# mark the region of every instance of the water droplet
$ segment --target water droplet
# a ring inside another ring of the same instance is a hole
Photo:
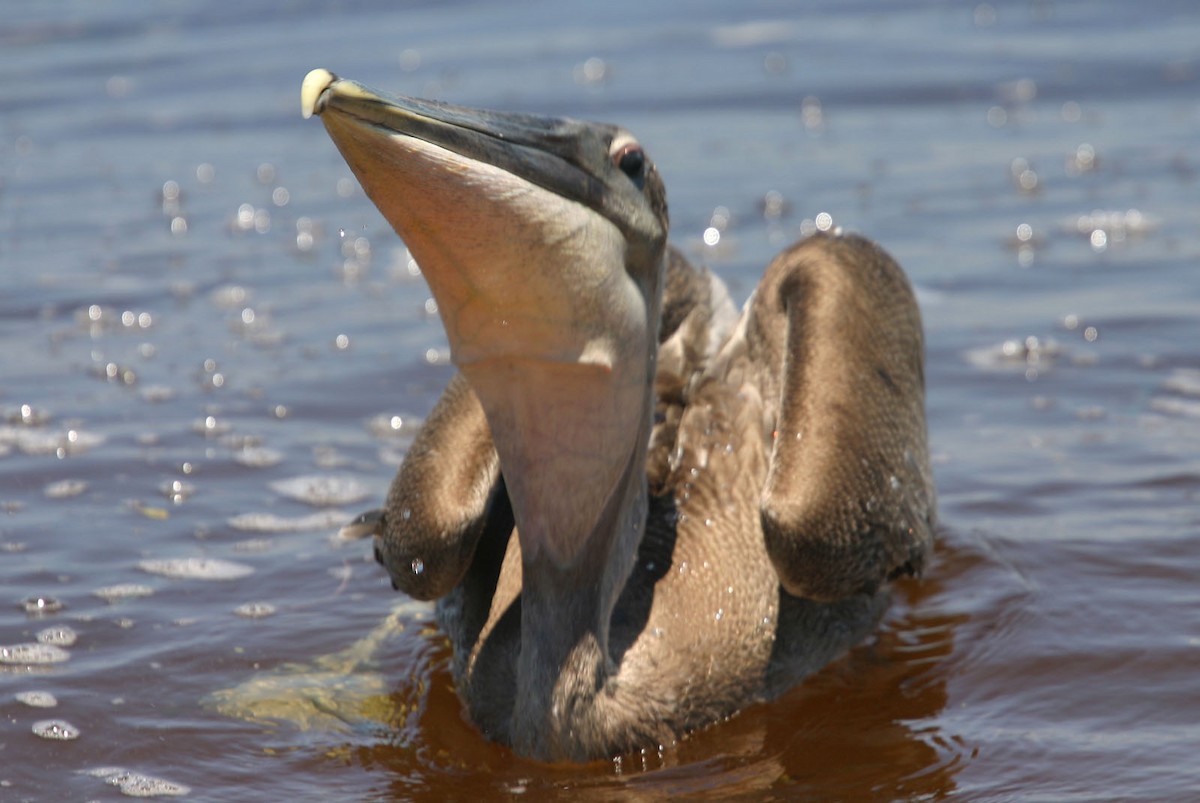
[[[414,558],[411,563],[411,569],[414,575],[421,575],[424,571],[425,567],[423,561],[419,558]]]
[[[724,608],[719,608],[714,615],[714,620],[719,622],[723,619],[724,613]]]
[[[80,734],[79,729],[64,720],[53,719],[55,720],[43,720],[36,722],[32,726],[32,732],[42,738],[54,740],[72,740],[78,738]]]

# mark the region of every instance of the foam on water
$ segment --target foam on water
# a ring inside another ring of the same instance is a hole
[[[14,693],[14,698],[19,702],[31,707],[40,708],[51,708],[57,706],[58,702],[56,697],[52,693],[38,690],[20,692]]]
[[[191,791],[190,787],[158,777],[147,775],[118,767],[100,767],[89,770],[83,770],[83,774],[100,778],[110,785],[118,788],[123,795],[130,797],[179,797],[188,795]]]
[[[360,480],[352,476],[326,475],[307,475],[271,482],[269,487],[278,494],[310,505],[322,507],[357,503],[368,497],[369,490]]]
[[[0,664],[20,666],[37,666],[63,663],[70,659],[70,653],[61,647],[52,644],[38,643],[20,643],[15,645],[0,646]]]
[[[64,647],[70,647],[76,643],[78,636],[74,629],[66,625],[59,625],[52,627],[43,629],[37,633],[36,637],[38,642],[42,644]]]
[[[188,579],[215,580],[221,581],[238,579],[254,574],[254,568],[248,565],[222,559],[193,557],[193,558],[159,559],[148,559],[140,561],[137,565],[139,569],[149,573],[173,578]]]
[[[267,447],[260,446],[243,448],[235,452],[233,458],[239,464],[254,468],[267,468],[277,465],[283,461],[284,456],[281,451]]]
[[[80,734],[79,729],[67,721],[58,719],[36,721],[32,726],[32,732],[39,737],[49,740],[67,741],[79,738]]]
[[[61,601],[53,597],[41,595],[26,598],[21,604],[27,614],[36,615],[40,615],[56,613],[62,610],[65,606]]]
[[[154,589],[147,585],[135,583],[121,583],[96,589],[91,593],[95,596],[111,604],[121,600],[139,598],[154,595]]]
[[[89,485],[87,481],[75,479],[66,479],[53,482],[44,487],[43,492],[46,497],[52,499],[65,499],[81,495],[88,489]]]
[[[301,516],[281,516],[271,513],[250,513],[240,514],[229,519],[228,523],[233,529],[248,532],[281,533],[326,530],[336,526],[346,519],[346,515],[339,510],[325,510]]]
[[[238,606],[232,610],[236,615],[244,618],[255,619],[268,617],[276,614],[276,608],[273,604],[264,602],[250,602]]]

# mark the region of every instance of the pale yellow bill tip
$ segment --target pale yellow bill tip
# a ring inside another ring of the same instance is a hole
[[[309,72],[303,80],[301,91],[301,110],[303,118],[308,119],[316,112],[316,104],[322,93],[337,79],[328,69],[318,68]]]

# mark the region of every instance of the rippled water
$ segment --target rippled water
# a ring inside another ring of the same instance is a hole
[[[503,793],[605,799],[672,794],[763,799],[1186,799],[1200,784],[1200,270],[1200,12],[1190,0],[1065,2],[715,3],[287,3],[17,3],[0,26],[0,653],[0,799],[113,799],[142,792],[223,800],[491,798]],[[675,241],[720,271],[743,297],[772,253],[803,230],[831,222],[873,235],[901,260],[918,286],[927,325],[929,412],[943,523],[938,556],[921,583],[904,583],[878,636],[786,696],[656,752],[582,767],[541,767],[484,741],[462,718],[428,608],[394,595],[362,544],[331,541],[337,526],[381,496],[414,430],[451,373],[435,312],[402,247],[358,189],[319,125],[299,119],[299,80],[318,65],[387,89],[476,105],[604,119],[635,129],[668,180]]]

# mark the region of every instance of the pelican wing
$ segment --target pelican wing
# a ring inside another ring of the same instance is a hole
[[[512,529],[511,512],[505,497],[496,450],[480,402],[463,376],[459,374],[452,379],[420,431],[391,486],[386,503],[376,548],[376,558],[387,568],[395,587],[418,599],[436,599],[449,593],[466,572],[481,536],[488,529],[491,518],[504,518],[508,529]]]
[[[726,351],[728,367],[744,381],[755,379],[773,427],[770,466],[761,499],[761,520],[767,549],[785,590],[794,595],[828,602],[874,589],[895,575],[919,573],[931,544],[935,512],[934,491],[928,455],[924,406],[923,337],[919,311],[911,288],[900,266],[874,243],[856,236],[818,236],[802,241],[779,255],[770,265]]]

